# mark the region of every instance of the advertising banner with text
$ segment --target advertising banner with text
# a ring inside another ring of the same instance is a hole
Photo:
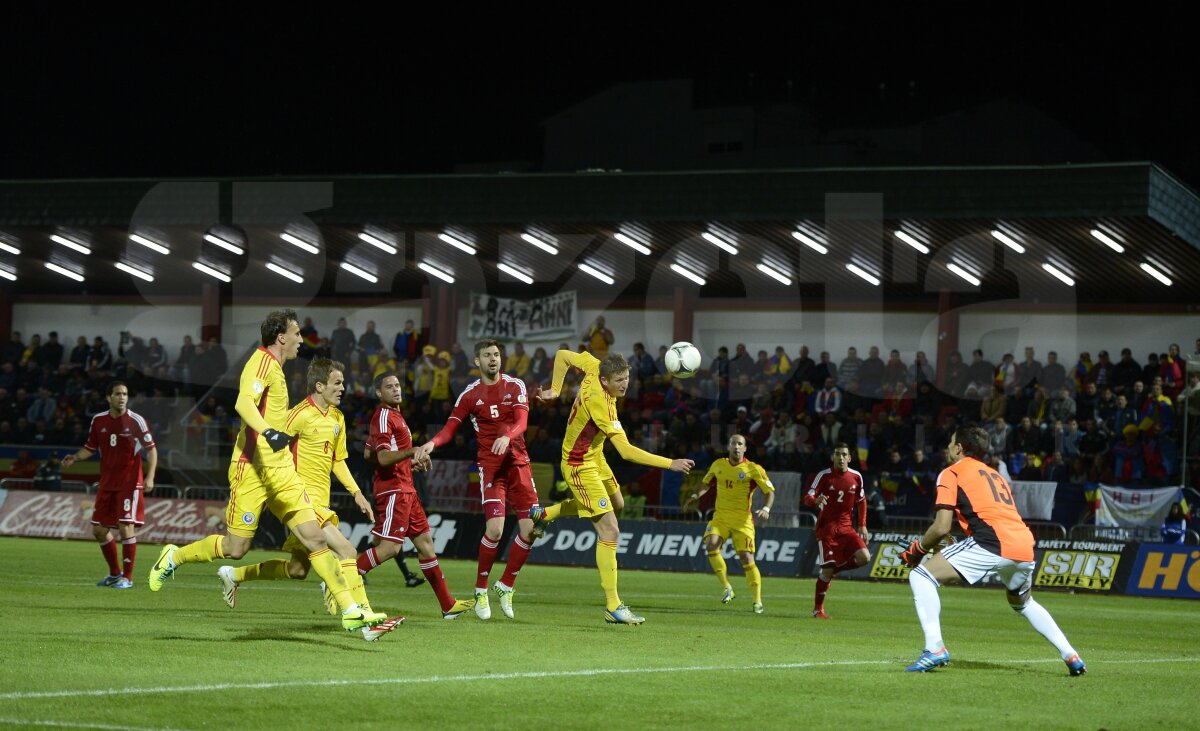
[[[0,535],[94,540],[90,521],[95,501],[95,496],[80,493],[0,490]],[[146,497],[144,512],[145,524],[137,529],[139,541],[147,543],[191,543],[211,534],[224,532],[225,502]]]

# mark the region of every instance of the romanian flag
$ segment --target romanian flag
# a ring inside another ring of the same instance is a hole
[[[857,444],[857,451],[860,467],[864,470],[868,468],[868,458],[870,442],[866,435],[858,437]]]
[[[212,417],[204,414],[197,410],[193,412],[187,428],[187,432],[190,437],[199,437],[202,433],[205,426],[212,421]]]
[[[319,347],[321,343],[321,339],[318,335],[315,330],[303,335],[303,342],[310,347],[315,348]]]

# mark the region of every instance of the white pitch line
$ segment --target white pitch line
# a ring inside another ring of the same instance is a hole
[[[123,695],[143,695],[161,693],[204,692],[235,690],[264,690],[284,688],[427,684],[449,682],[468,682],[519,679],[539,679],[607,675],[652,674],[687,672],[780,670],[830,667],[904,664],[898,660],[855,660],[843,661],[759,664],[740,666],[685,666],[654,668],[605,668],[574,670],[462,675],[443,675],[374,679],[330,679],[245,683],[229,683],[183,686],[134,687],[88,690],[17,692],[0,694],[0,700],[18,700],[73,697],[101,697]],[[1121,664],[1200,663],[1200,657],[1192,658],[1157,658],[1115,661]],[[1061,663],[1061,659],[1040,658],[1031,660],[987,660],[994,663],[1013,664]]]
[[[36,726],[45,727],[68,728],[98,729],[106,731],[181,731],[176,729],[140,727],[83,722],[69,722],[45,720],[40,720],[5,718],[0,718],[0,725],[10,725],[22,727]]]

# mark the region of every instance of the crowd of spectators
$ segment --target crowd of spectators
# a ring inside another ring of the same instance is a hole
[[[992,435],[992,461],[1015,479],[1149,485],[1177,484],[1183,454],[1196,455],[1200,441],[1200,378],[1186,373],[1186,358],[1176,343],[1138,363],[1126,347],[1114,362],[1106,351],[1083,353],[1069,366],[1049,351],[1043,363],[1029,346],[1019,361],[1007,352],[994,364],[978,349],[967,360],[955,351],[936,367],[922,352],[907,362],[898,351],[869,347],[865,359],[853,347],[836,363],[826,351],[813,358],[806,345],[790,356],[784,346],[751,354],[743,344],[721,348],[692,380],[673,379],[665,372],[663,344],[656,355],[637,342],[628,354],[632,383],[622,405],[621,422],[633,442],[658,453],[695,459],[699,473],[724,452],[728,435],[735,431],[747,437],[749,458],[769,468],[810,474],[828,466],[831,446],[842,441],[854,447],[854,461],[897,513],[927,513],[936,474],[944,465],[943,449],[956,426],[975,423]],[[46,341],[14,332],[0,362],[0,444],[82,445],[91,415],[106,408],[103,386],[114,377],[128,382],[132,395],[130,408],[148,418],[157,436],[168,433],[176,396],[200,397],[196,416],[231,439],[237,428],[232,389],[211,388],[232,365],[217,339],[196,343],[186,336],[174,360],[158,340],[123,334],[115,354],[103,339],[79,336],[69,353],[52,331]],[[431,343],[428,331],[407,320],[388,345],[372,321],[357,336],[342,317],[326,337],[305,317],[300,357],[285,366],[292,403],[305,397],[305,370],[311,357],[328,356],[346,365],[347,393],[342,403],[353,442],[364,440],[375,400],[371,383],[381,372],[397,373],[405,389],[404,412],[417,441],[445,422],[457,395],[477,374],[468,345]],[[559,404],[532,408],[526,440],[532,459],[557,465],[574,382],[569,379]],[[505,350],[504,369],[533,387],[550,382],[554,352],[538,346],[530,353],[519,341]],[[614,335],[599,317],[572,349],[619,352]],[[438,454],[444,458],[474,458],[474,434],[461,429],[454,442]],[[611,462],[623,484],[638,479],[641,469],[614,458]],[[663,502],[679,489],[674,474],[664,477]],[[1182,423],[1188,417],[1191,446],[1183,444]],[[1186,391],[1188,414],[1179,412]]]

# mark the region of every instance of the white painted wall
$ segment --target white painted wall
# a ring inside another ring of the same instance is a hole
[[[48,331],[57,331],[65,350],[64,360],[68,357],[77,337],[83,335],[90,343],[97,334],[105,339],[116,357],[121,331],[129,331],[132,335],[145,338],[157,337],[172,360],[176,357],[184,335],[190,335],[195,339],[199,339],[202,311],[200,305],[164,305],[160,306],[15,303],[13,307],[13,329],[21,332],[27,344],[32,334],[40,334],[45,343]]]

